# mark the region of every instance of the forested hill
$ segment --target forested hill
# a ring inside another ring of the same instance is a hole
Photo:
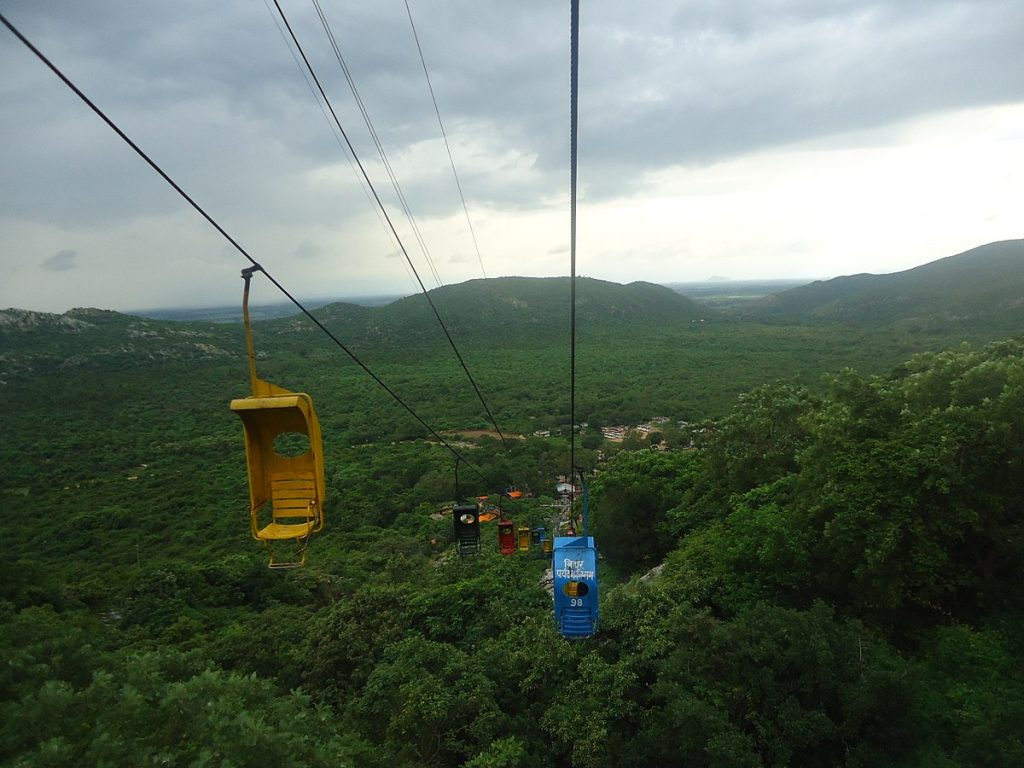
[[[157,361],[230,358],[245,351],[239,326],[203,321],[183,322],[142,318],[105,310],[79,308],[60,315],[15,309],[0,310],[0,375],[29,370],[41,371],[100,365],[107,367]],[[431,300],[456,340],[520,346],[525,343],[546,344],[569,337],[569,278],[533,278],[513,277],[469,281],[432,290]],[[640,282],[624,285],[580,277],[577,286],[577,316],[583,337],[644,333],[684,328],[715,313],[663,286]],[[330,304],[313,312],[340,340],[356,349],[390,349],[405,355],[410,349],[447,344],[425,296],[414,295],[383,306],[369,307],[346,303]],[[299,339],[305,347],[315,326],[300,314],[256,323],[258,346],[272,352],[277,345],[294,346]]]
[[[546,341],[568,335],[570,286],[568,278],[504,277],[474,280],[430,290],[431,300],[446,324],[461,335],[493,341]],[[577,318],[583,333],[601,333],[614,327],[615,332],[686,326],[716,314],[666,287],[644,282],[635,282],[625,285],[589,278],[577,278]],[[328,305],[316,313],[333,329],[351,338],[389,344],[400,344],[410,340],[425,341],[438,339],[436,320],[426,299],[420,294],[404,298],[385,306],[369,308],[345,304]]]
[[[1024,322],[1024,240],[1009,240],[985,245],[902,272],[880,275],[862,274],[815,282],[768,297],[748,309],[747,316],[760,321],[795,323],[818,322],[839,322],[863,325],[892,324],[924,330],[949,330],[957,328],[996,327],[1010,331],[1019,330]]]
[[[568,317],[569,278],[504,277],[485,280],[474,280],[438,289],[432,293],[435,301],[453,310],[459,308],[472,312],[496,325],[504,326],[509,322],[540,327],[546,324],[564,325]],[[582,277],[576,280],[577,319],[582,323],[664,323],[688,322],[707,316],[707,311],[695,302],[664,286],[640,281],[624,285],[597,279]],[[413,301],[417,297],[409,297],[393,304],[391,308]]]
[[[0,765],[420,768],[633,768],[684,765],[696,768],[1024,766],[1024,514],[1024,339],[967,348],[961,334],[918,334],[881,327],[714,322],[665,288],[581,280],[576,455],[569,453],[567,281],[507,279],[440,288],[435,295],[509,441],[499,442],[444,342],[416,343],[439,334],[421,295],[379,310],[337,304],[322,315],[429,424],[458,435],[459,450],[481,473],[456,479],[451,455],[301,316],[254,325],[261,375],[314,396],[324,436],[325,523],[302,570],[272,572],[251,534],[242,426],[227,404],[249,387],[241,325],[155,321],[96,309],[53,314],[0,310],[0,392],[4,394],[0,526]],[[550,491],[571,462],[591,470],[590,525],[601,552],[599,633],[592,641],[565,642],[555,630],[543,551],[500,555],[495,521],[485,524],[480,555],[456,555],[450,501],[518,484],[535,494],[503,507],[519,527],[558,529]],[[601,426],[659,424],[644,438],[607,439]]]
[[[86,368],[111,372],[163,363],[229,360],[241,350],[244,355],[244,342],[241,327],[204,322],[186,323],[139,318],[107,310],[79,308],[58,315],[17,309],[0,310],[0,384],[15,375],[45,375]]]

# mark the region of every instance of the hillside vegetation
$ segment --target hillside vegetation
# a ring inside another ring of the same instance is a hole
[[[581,462],[592,468],[592,527],[603,556],[601,626],[594,640],[570,644],[556,634],[540,556],[498,554],[494,523],[485,526],[483,554],[459,559],[441,507],[455,497],[452,458],[302,317],[257,323],[260,373],[281,385],[312,392],[323,424],[328,470],[327,525],[303,570],[271,573],[249,531],[241,428],[226,404],[248,388],[240,326],[155,321],[91,309],[58,316],[12,310],[0,313],[0,386],[5,396],[0,532],[6,555],[0,566],[0,762],[16,766],[90,765],[604,767],[617,766],[1004,766],[1024,764],[1024,582],[1024,340],[962,345],[963,335],[908,329],[770,325],[717,316],[656,286],[586,282],[590,305],[579,351]],[[536,494],[507,508],[517,523],[552,526],[549,490],[568,462],[566,282],[511,279],[449,287],[434,295],[510,442],[508,451],[493,437],[463,438],[463,450],[490,483],[462,472],[463,493],[492,493],[512,481]],[[381,376],[441,430],[489,427],[445,344],[426,340],[432,318],[414,297],[380,308],[327,307],[317,311]],[[664,414],[667,452],[651,451],[635,437],[614,445],[599,438],[600,425],[633,422]],[[999,338],[1000,329],[978,328],[967,338]]]
[[[897,324],[907,329],[948,332],[970,332],[979,328],[998,329],[1015,334],[1024,324],[1024,239],[989,244],[906,271],[887,275],[863,274],[816,282],[780,293],[761,301],[746,311],[750,318],[774,322],[838,322],[868,325]]]
[[[567,299],[570,290],[568,278],[525,278],[508,277],[466,282],[431,290],[431,300],[448,327],[460,342],[513,348],[518,346],[543,347],[559,341],[567,344],[570,322]],[[646,333],[661,324],[668,332],[682,329],[716,314],[666,287],[639,282],[624,286],[599,280],[583,278],[577,280],[577,321],[584,337],[595,338],[610,333],[619,336],[635,331]],[[375,349],[407,350],[412,345],[443,347],[447,344],[428,301],[421,293],[381,307],[363,307],[350,304],[331,304],[315,313],[338,335]]]

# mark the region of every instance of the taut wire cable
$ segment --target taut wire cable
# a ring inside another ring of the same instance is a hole
[[[255,267],[264,273],[268,280],[358,365],[366,373],[396,401],[422,426],[457,458],[471,468],[484,482],[489,482],[482,472],[469,462],[437,432],[431,427],[394,391],[367,366],[280,283],[257,262],[231,235],[118,126],[47,57],[18,30],[1,12],[0,21],[38,58],[157,173],[196,211],[242,255]]]

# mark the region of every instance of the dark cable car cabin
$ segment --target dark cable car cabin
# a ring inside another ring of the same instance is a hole
[[[528,526],[523,525],[518,527],[518,548],[520,552],[528,552],[530,548],[531,538],[531,532]]]
[[[554,577],[554,608],[556,627],[564,638],[589,638],[597,632],[599,613],[598,604],[597,557],[593,536],[577,537],[556,537],[554,543],[553,573]]]
[[[550,556],[551,550],[551,543],[547,536],[547,532],[545,526],[539,526],[534,528],[532,532],[533,544],[536,550],[538,557]]]
[[[510,520],[503,519],[498,522],[498,540],[500,553],[503,555],[510,555],[514,553],[516,549],[515,527],[514,522]]]
[[[324,524],[323,507],[325,492],[325,478],[321,430],[309,394],[292,392],[258,378],[256,373],[254,348],[248,310],[249,280],[254,269],[242,270],[245,283],[243,309],[252,391],[251,396],[230,401],[230,407],[243,421],[250,496],[250,519],[252,536],[263,543],[269,554],[271,568],[300,567],[305,561],[307,544],[312,534],[321,530]],[[292,544],[292,557],[281,560],[275,554],[272,542]]]
[[[476,554],[480,552],[480,545],[481,535],[480,530],[479,509],[476,504],[468,503],[463,503],[454,505],[453,512],[453,519],[454,533],[459,554],[461,555]]]

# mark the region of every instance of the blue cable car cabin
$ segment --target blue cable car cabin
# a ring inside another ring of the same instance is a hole
[[[564,638],[589,638],[597,632],[599,614],[597,570],[597,552],[592,536],[577,537],[556,537],[554,541],[553,562],[554,588],[554,608],[556,627]]]
[[[453,522],[455,539],[460,555],[475,554],[480,553],[480,542],[481,534],[480,530],[479,509],[476,504],[461,503],[453,506]]]
[[[534,527],[532,533],[533,545],[538,557],[542,558],[546,556],[550,556],[551,550],[551,543],[547,536],[547,532],[544,526]]]

